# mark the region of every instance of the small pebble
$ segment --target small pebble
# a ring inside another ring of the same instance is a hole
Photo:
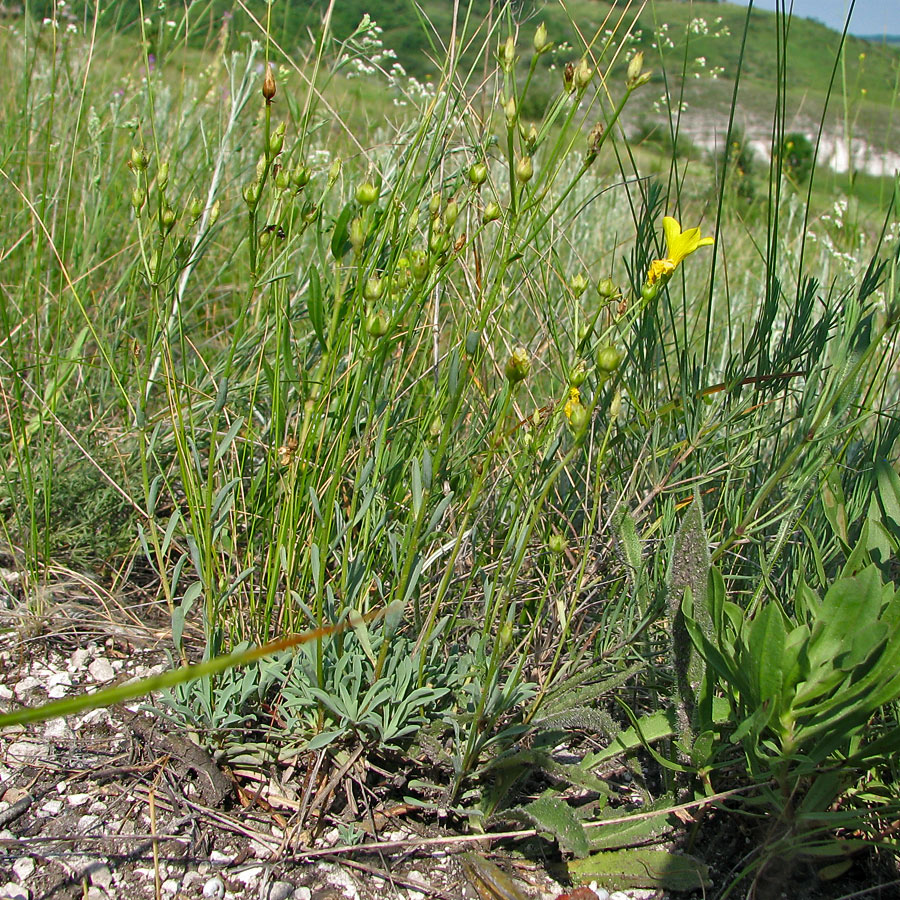
[[[204,898],[213,898],[213,900],[223,900],[225,893],[225,884],[221,877],[215,876],[207,881],[204,885],[202,893]]]
[[[312,893],[310,888],[306,886],[301,886],[296,888],[293,894],[292,900],[311,900]]]
[[[289,882],[283,881],[276,881],[270,886],[265,900],[290,900],[294,894],[294,885]]]
[[[83,669],[93,654],[87,649],[78,647],[69,659],[67,667],[69,673]]]
[[[234,873],[233,878],[247,887],[251,887],[256,885],[265,870],[260,866],[253,866],[244,869],[238,872]]]
[[[85,793],[74,793],[67,796],[66,801],[70,807],[78,807],[87,804],[91,798],[89,794]]]
[[[68,741],[74,739],[74,733],[67,721],[63,717],[49,721],[44,728],[44,737],[48,740]],[[49,696],[54,699],[52,691]]]
[[[59,814],[63,807],[63,802],[60,800],[52,799],[44,802],[41,807],[39,813],[45,816],[55,816]]]
[[[161,886],[161,892],[169,894],[175,894],[181,887],[181,880],[174,878],[164,880]]]
[[[26,888],[13,882],[10,882],[5,885],[0,887],[0,900],[30,900],[30,891]]]
[[[24,700],[30,692],[41,684],[40,680],[31,675],[22,678],[18,681],[13,689],[16,696],[20,701]]]
[[[31,877],[35,869],[35,863],[32,857],[20,857],[12,866],[13,872],[18,881],[24,883]]]
[[[113,680],[115,676],[115,672],[109,661],[103,657],[99,657],[92,662],[88,668],[89,673],[94,680],[100,683],[105,683]]]
[[[112,886],[112,873],[109,867],[99,862],[91,867],[89,873],[91,884],[102,888],[107,892]]]

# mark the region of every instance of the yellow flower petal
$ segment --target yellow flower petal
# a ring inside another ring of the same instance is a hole
[[[667,216],[663,220],[663,225],[667,249],[667,259],[676,266],[687,256],[694,252],[700,247],[714,244],[714,237],[701,238],[699,226],[682,232],[681,226],[675,218]]]

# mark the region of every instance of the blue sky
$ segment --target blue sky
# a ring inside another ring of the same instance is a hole
[[[857,35],[900,34],[900,0],[856,0],[849,31]],[[842,30],[850,0],[793,0],[793,15],[814,18],[837,30]],[[776,6],[776,0],[754,0],[754,8],[773,10]],[[730,0],[746,7],[749,0]],[[791,9],[791,0],[784,0],[787,9]]]

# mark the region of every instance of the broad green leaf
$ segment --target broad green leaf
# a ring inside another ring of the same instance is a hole
[[[746,634],[743,663],[752,674],[756,691],[755,703],[774,699],[777,714],[780,703],[780,697],[783,680],[783,672],[786,635],[782,613],[777,603],[771,602],[762,607],[751,622]]]
[[[687,854],[673,853],[666,850],[641,848],[604,852],[593,854],[586,859],[572,861],[568,865],[570,876],[582,883],[594,880],[600,885],[610,890],[620,890],[624,888],[658,888],[679,891],[698,890],[711,885],[708,867],[697,859]]]
[[[552,834],[558,841],[562,849],[569,851],[580,857],[586,856],[591,848],[583,826],[576,817],[571,807],[551,791],[547,791],[534,801],[517,809],[540,830]]]

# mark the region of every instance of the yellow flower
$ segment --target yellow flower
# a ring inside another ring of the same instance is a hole
[[[580,392],[578,387],[572,386],[569,390],[568,398],[564,406],[564,413],[567,419],[571,421],[572,415],[575,409],[581,406]]]
[[[652,285],[664,278],[667,280],[675,270],[676,266],[670,259],[657,259],[652,262],[648,270],[646,281]]]
[[[670,278],[678,264],[691,254],[701,247],[714,244],[714,237],[701,237],[699,226],[683,232],[679,222],[672,217],[666,216],[663,220],[664,231],[666,242],[666,258],[653,261],[649,268],[647,276],[647,283],[652,285],[660,281],[666,281]]]

